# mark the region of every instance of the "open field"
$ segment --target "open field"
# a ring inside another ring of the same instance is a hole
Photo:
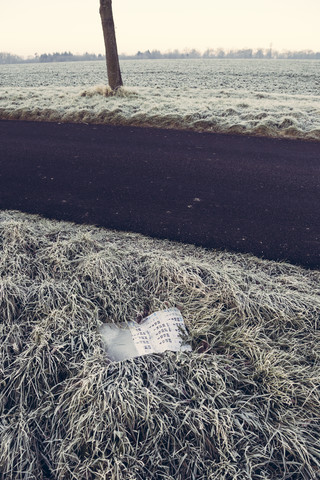
[[[291,138],[320,141],[319,90],[318,80],[320,61],[292,61],[284,60],[258,61],[225,59],[213,61],[209,59],[191,60],[152,60],[122,61],[121,65],[125,87],[114,96],[105,86],[106,74],[104,61],[13,65],[0,65],[0,120],[29,120],[45,122],[63,122],[120,125],[234,134],[239,134],[280,138]]]
[[[320,395],[319,391],[320,371],[320,272],[246,255],[218,251],[94,227],[47,220],[15,211],[1,211],[0,216],[0,316],[1,320],[0,375],[0,480],[78,479],[169,480],[202,479],[249,480],[286,479],[307,480],[320,478]],[[193,349],[193,353],[151,355],[113,364],[108,362],[98,330],[103,322],[121,322],[133,319],[146,308],[149,312],[176,305],[182,310]]]

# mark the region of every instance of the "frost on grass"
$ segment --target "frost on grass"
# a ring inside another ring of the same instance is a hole
[[[320,130],[318,97],[314,95],[296,95],[276,94],[260,95],[246,90],[222,89],[202,87],[195,88],[185,87],[179,89],[168,86],[164,87],[139,86],[120,88],[115,92],[108,87],[101,85],[83,87],[63,86],[34,87],[0,87],[0,119],[11,120],[61,122],[119,125],[222,133],[241,134],[285,138],[294,138],[320,140]],[[247,103],[242,103],[244,97]]]
[[[320,140],[320,128],[318,74],[319,61],[304,61],[276,60],[272,61],[230,60],[191,59],[187,60],[136,60],[125,61],[121,64],[125,86],[114,92],[104,85],[106,79],[105,62],[80,62],[1,65],[0,90],[0,119],[6,119],[120,125],[213,132]]]
[[[117,97],[128,97],[137,95],[135,91],[122,87],[120,87],[114,90],[112,90],[109,86],[101,85],[97,85],[97,86],[85,89],[86,90],[81,91],[80,96],[83,97],[93,97],[97,96],[112,97],[116,96]]]
[[[260,260],[252,256],[213,251],[137,235],[46,220],[17,212],[0,213],[0,333],[0,478],[14,480],[65,479],[130,479],[134,480],[157,479],[181,480],[188,479],[316,479],[320,476],[319,413],[320,350],[319,325],[320,303],[320,272],[306,270],[286,264]],[[153,311],[174,306],[182,308],[194,352],[150,355],[117,363],[108,362],[99,332],[102,323],[132,320],[145,309]]]

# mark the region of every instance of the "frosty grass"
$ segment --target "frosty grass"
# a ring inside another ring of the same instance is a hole
[[[319,326],[320,304],[320,273],[283,263],[262,260],[252,256],[204,249],[134,234],[47,220],[13,211],[0,212],[0,316],[1,320],[0,373],[0,480],[78,479],[171,480],[202,479],[248,480],[269,479],[315,479],[320,477],[319,413],[320,349]],[[149,355],[117,363],[110,363],[105,354],[98,328],[105,322],[119,323],[133,319],[146,308],[151,312],[175,306],[182,310],[193,351]]]

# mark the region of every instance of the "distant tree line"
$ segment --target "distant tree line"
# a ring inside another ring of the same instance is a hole
[[[102,60],[106,58],[103,55],[99,54],[98,55],[91,53],[86,52],[86,53],[79,55],[75,55],[70,52],[64,52],[46,53],[39,55],[36,52],[34,55],[27,58],[20,56],[4,52],[0,52],[0,64],[26,63],[41,63],[60,62],[81,61],[85,61]]]
[[[193,49],[182,52],[175,50],[164,53],[162,53],[158,50],[148,50],[144,52],[138,51],[134,56],[122,55],[118,56],[122,59],[177,59],[200,58],[204,58],[221,59],[225,58],[242,59],[316,59],[320,59],[320,52],[314,52],[310,50],[294,51],[284,51],[280,52],[270,49],[255,49],[225,50],[220,48],[218,49],[208,49],[202,53],[197,50]]]
[[[20,63],[24,62],[24,61],[23,57],[5,52],[0,52],[0,64],[11,64]]]
[[[254,49],[226,50],[219,48],[217,49],[208,49],[202,53],[197,50],[193,49],[182,52],[175,50],[163,53],[158,50],[148,50],[143,52],[139,51],[134,55],[127,55],[123,54],[119,55],[120,59],[136,60],[145,59],[194,59],[199,58],[222,59],[312,59],[320,60],[320,52],[315,52],[310,50],[292,51],[284,51],[280,52],[270,49]],[[105,56],[100,54],[86,53],[79,55],[75,55],[70,52],[64,52],[46,53],[39,55],[37,53],[27,58],[9,53],[4,52],[0,52],[0,64],[35,63],[65,62],[74,61],[86,61],[105,60]]]
[[[57,62],[80,61],[86,61],[101,60],[105,58],[100,54],[96,55],[96,54],[89,53],[87,52],[81,55],[75,55],[70,52],[65,52],[61,53],[55,52],[57,53],[49,54],[41,54],[38,58],[40,63]]]

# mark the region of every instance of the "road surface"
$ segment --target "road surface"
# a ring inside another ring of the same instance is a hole
[[[0,121],[0,209],[13,209],[40,214],[46,217],[97,225],[109,228],[137,232],[160,238],[166,238],[208,247],[250,253],[268,259],[283,260],[311,268],[320,268],[320,142],[315,142],[141,128],[95,125],[13,121]]]

